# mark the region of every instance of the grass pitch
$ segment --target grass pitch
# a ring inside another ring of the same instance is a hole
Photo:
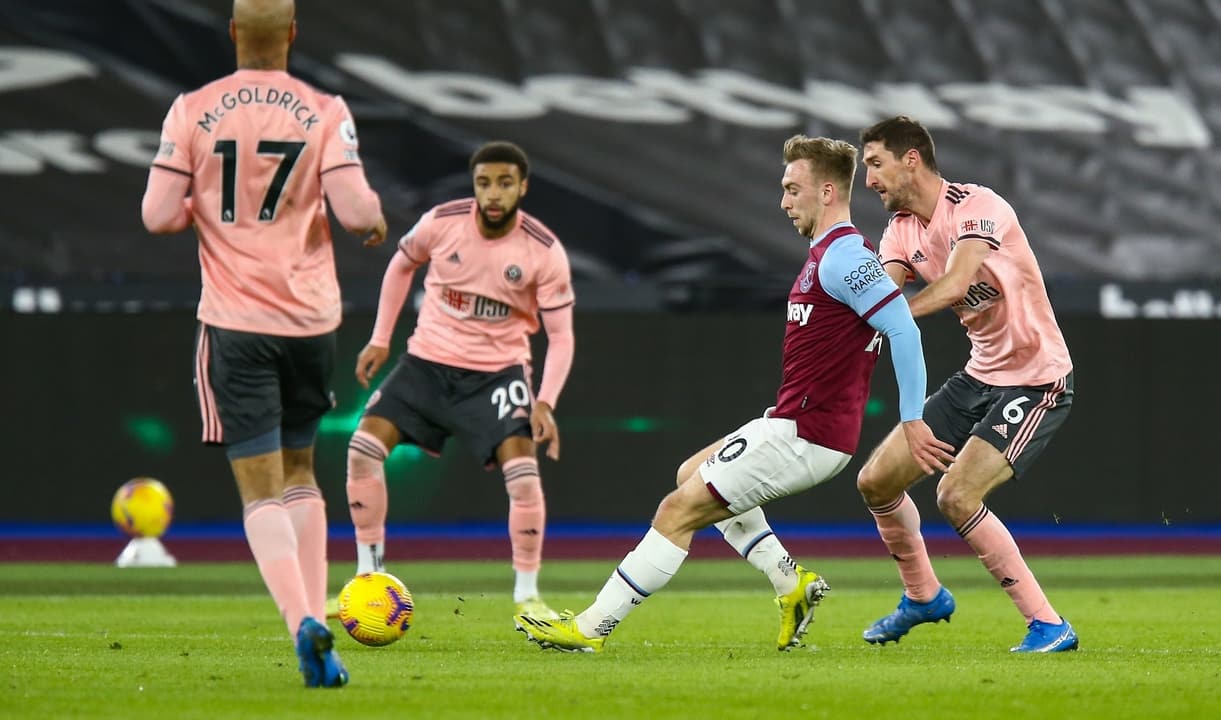
[[[973,558],[938,559],[938,573],[959,601],[952,624],[920,625],[898,645],[870,646],[859,639],[862,628],[894,607],[901,589],[888,560],[829,560],[812,564],[834,588],[817,613],[805,647],[785,654],[773,649],[778,620],[767,581],[741,561],[689,561],[672,583],[626,619],[599,655],[571,655],[537,649],[512,629],[511,572],[504,563],[404,563],[391,568],[412,589],[417,605],[414,625],[404,640],[383,649],[359,646],[331,621],[352,683],[342,690],[304,690],[288,635],[252,564],[191,565],[173,569],[120,569],[99,565],[0,565],[0,718],[344,718],[620,718],[892,718],[1221,718],[1221,557],[1033,558],[1032,565],[1057,608],[1072,620],[1082,639],[1081,651],[1048,656],[1013,656],[1007,651],[1025,632],[1012,603]],[[614,561],[556,562],[545,566],[542,583],[552,607],[584,609],[613,568]],[[332,564],[335,590],[353,566]]]

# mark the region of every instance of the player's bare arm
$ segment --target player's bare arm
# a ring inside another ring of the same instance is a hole
[[[388,226],[384,216],[379,216],[377,223],[363,242],[363,246],[368,247],[375,247],[383,244],[388,233]]]
[[[954,447],[936,438],[926,423],[921,419],[901,423],[907,444],[913,458],[921,468],[925,474],[932,474],[936,472],[947,473],[954,457]]]
[[[909,272],[907,268],[899,262],[893,261],[884,264],[884,268],[887,274],[898,288],[902,288],[908,280]]]
[[[948,259],[945,274],[915,295],[909,303],[913,317],[921,317],[951,306],[965,296],[973,279],[992,249],[986,241],[973,239],[967,239],[957,243]]]
[[[544,401],[537,401],[534,405],[530,419],[533,435],[533,441],[540,447],[546,446],[546,455],[553,460],[559,461],[560,455],[560,437],[552,406]]]
[[[355,373],[357,381],[363,388],[368,389],[371,381],[376,375],[389,357],[389,348],[370,344],[359,353],[356,363]]]

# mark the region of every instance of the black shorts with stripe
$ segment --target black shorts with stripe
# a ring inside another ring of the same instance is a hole
[[[434,455],[440,454],[448,437],[455,436],[464,447],[488,467],[496,463],[496,450],[505,439],[512,436],[533,437],[529,419],[533,401],[525,366],[512,366],[493,372],[471,370],[437,363],[404,353],[393,370],[383,381],[366,404],[365,415],[384,418],[394,424],[402,436],[404,443],[413,444]]]
[[[253,438],[279,427],[293,428],[312,423],[335,405],[330,383],[335,364],[336,332],[306,337],[277,336],[224,329],[201,324],[197,330],[194,375],[197,402],[203,425],[203,443],[229,445]]]
[[[937,438],[953,445],[960,450],[970,435],[977,436],[1003,453],[1014,471],[1015,477],[1021,477],[1042,452],[1051,438],[1068,417],[1073,399],[1073,376],[1071,371],[1067,376],[1049,384],[1036,386],[994,386],[983,383],[963,371],[953,374],[925,403],[924,419]]]

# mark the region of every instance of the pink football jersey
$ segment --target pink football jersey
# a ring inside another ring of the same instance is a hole
[[[424,281],[425,295],[414,332],[408,340],[409,353],[431,361],[472,370],[493,371],[530,361],[529,335],[539,330],[538,311],[562,308],[575,302],[568,257],[556,236],[538,220],[519,209],[515,228],[502,238],[488,239],[479,233],[476,217],[478,210],[473,197],[441,204],[429,210],[400,241],[399,248],[414,265],[430,264]]]
[[[993,248],[969,286],[966,295],[951,306],[967,330],[972,347],[966,371],[981,382],[998,386],[1034,386],[1050,383],[1066,376],[1072,369],[1071,358],[1053,312],[1037,260],[1011,206],[991,189],[973,184],[942,183],[942,194],[927,228],[911,212],[897,212],[882,235],[880,256],[884,264],[896,262],[931,283],[944,275],[950,253],[959,241],[981,241]]]
[[[193,222],[198,235],[202,283],[198,320],[220,328],[285,336],[319,335],[338,327],[342,308],[320,175],[340,167],[360,164],[354,123],[343,99],[320,92],[283,71],[241,70],[176,98],[163,124],[160,148],[152,164],[190,177]]]

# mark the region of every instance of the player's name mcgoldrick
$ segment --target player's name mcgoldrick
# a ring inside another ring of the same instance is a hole
[[[308,133],[316,123],[320,122],[320,118],[306,105],[290,91],[284,91],[274,87],[254,87],[243,87],[234,92],[226,92],[220,96],[218,103],[211,111],[205,112],[197,124],[206,132],[211,132],[213,124],[219,121],[227,112],[246,105],[262,105],[277,106],[292,114]]]

